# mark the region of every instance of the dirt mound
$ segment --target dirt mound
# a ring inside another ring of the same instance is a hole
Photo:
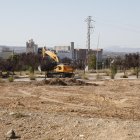
[[[67,85],[64,81],[58,78],[53,78],[55,79],[50,79],[49,81],[49,85]]]
[[[97,86],[97,84],[93,83],[94,84],[84,82],[84,81],[73,79],[75,78],[59,78],[61,79],[57,78],[52,78],[48,80],[43,79],[45,80],[39,81],[25,82],[19,83],[21,86],[30,85],[42,86],[45,85],[53,85],[62,86],[60,85],[65,86],[85,86],[92,85]]]
[[[62,79],[56,78],[51,78],[53,79],[45,80],[45,79],[39,82],[36,83],[41,84],[45,85],[43,84],[51,85],[62,85],[67,86],[80,85],[84,85],[82,86],[88,85],[92,85],[97,86],[97,84],[93,84],[82,82],[84,81],[77,80],[73,78],[60,78]]]

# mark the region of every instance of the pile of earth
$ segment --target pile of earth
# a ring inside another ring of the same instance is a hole
[[[97,84],[85,83],[84,81],[73,79],[75,78],[51,78],[53,79],[45,80],[45,79],[41,81],[37,82],[37,84],[50,85],[58,85],[67,86],[71,86],[76,85],[74,86],[78,85],[76,86],[81,85],[85,86],[89,85],[93,85],[97,86]]]
[[[26,85],[34,85],[38,86],[49,85],[64,86],[82,86],[80,85],[85,86],[92,85],[97,86],[97,84],[93,83],[94,84],[84,82],[84,81],[73,79],[75,78],[52,78],[48,80],[46,79],[45,81],[45,79],[41,81],[37,81],[27,82],[23,82],[19,84],[23,86]]]
[[[16,83],[18,82],[10,83],[10,84],[18,86],[30,86],[28,85],[35,86],[40,86],[49,85],[64,86],[90,86],[88,85],[98,86],[98,84],[94,83],[87,83],[83,81],[74,79],[75,78],[52,78],[48,80],[47,78],[45,81],[45,79],[41,81],[34,81],[26,82],[22,82]]]

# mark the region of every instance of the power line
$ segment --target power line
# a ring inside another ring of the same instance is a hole
[[[112,45],[114,44],[108,45],[109,44],[105,45],[99,45],[102,46],[140,46],[140,45]],[[78,43],[78,46],[86,46],[84,45],[79,45]],[[96,45],[89,45],[92,46],[98,46]]]
[[[124,28],[122,27],[111,25],[104,23],[100,22],[96,22],[99,24],[107,27],[114,28],[122,30],[126,30],[127,31],[140,33],[140,31],[133,30]]]
[[[115,23],[124,25],[133,27],[138,28],[140,28],[139,26],[136,26],[128,24],[117,22],[113,21],[100,18],[96,17],[93,18],[95,18],[106,21]]]

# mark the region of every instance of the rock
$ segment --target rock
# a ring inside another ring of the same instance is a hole
[[[15,133],[11,128],[11,130],[7,132],[6,136],[9,138],[14,138],[15,137]]]
[[[44,134],[44,132],[41,132],[40,135]]]
[[[80,137],[84,137],[84,135],[79,135]]]
[[[87,120],[92,121],[95,119],[91,118]]]
[[[9,115],[16,115],[18,113],[14,112],[10,112]]]
[[[96,126],[99,126],[101,124],[96,124]]]

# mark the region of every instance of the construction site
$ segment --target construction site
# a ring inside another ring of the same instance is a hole
[[[139,54],[127,55],[126,54],[123,60],[119,58],[110,62],[108,69],[97,69],[99,68],[98,64],[102,64],[102,55],[103,49],[98,49],[99,43],[99,35],[97,49],[90,49],[90,36],[92,28],[91,24],[91,15],[86,20],[88,26],[86,48],[84,49],[74,49],[74,42],[70,42],[70,46],[54,46],[53,50],[44,47],[38,48],[38,45],[32,39],[26,42],[26,52],[18,55],[14,57],[14,51],[4,48],[2,53],[3,59],[0,59],[0,119],[0,140],[7,140],[13,139],[22,140],[128,140],[132,139],[136,140],[140,140],[140,96],[139,92],[140,88],[139,71]],[[92,65],[88,66],[90,62],[89,56],[93,56],[95,59],[93,69]],[[117,71],[117,67],[121,67],[119,71]],[[131,67],[133,67],[133,71],[131,71]],[[120,64],[121,61],[125,62]]]
[[[82,80],[67,78],[51,78],[49,79],[36,81],[24,82],[4,83],[0,83],[0,131],[0,136],[2,140],[7,139],[6,130],[13,129],[15,133],[14,139],[25,140],[29,139],[32,140],[38,139],[39,140],[67,140],[76,139],[78,140],[85,139],[89,140],[94,139],[107,140],[116,139],[127,139],[125,140],[134,139],[140,139],[140,133],[139,135],[140,127],[140,113],[139,102],[140,104],[139,95],[140,83],[139,79],[130,79],[132,78],[121,80],[111,80],[107,79],[97,80]]]

